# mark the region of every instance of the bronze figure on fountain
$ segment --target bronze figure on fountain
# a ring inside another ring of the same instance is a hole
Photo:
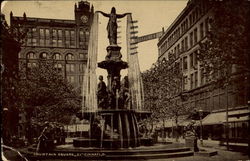
[[[117,29],[118,27],[117,22],[117,18],[122,18],[129,14],[130,14],[132,13],[116,14],[116,10],[115,7],[112,7],[111,12],[110,14],[105,13],[101,11],[97,11],[97,13],[101,13],[104,16],[109,18],[109,21],[107,25],[107,29],[106,27],[108,33],[108,37],[110,45],[117,45]]]

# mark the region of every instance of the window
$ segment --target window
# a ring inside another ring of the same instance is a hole
[[[31,52],[27,54],[27,59],[36,59],[36,57],[35,53]]]
[[[32,46],[36,46],[37,44],[37,33],[35,32],[37,32],[36,28],[29,28],[29,30],[27,34],[27,39],[26,43],[28,43],[25,45]]]
[[[35,62],[28,62],[27,64],[27,68],[30,69],[38,66],[37,65]]]
[[[83,81],[83,75],[79,75],[79,83],[82,83]]]
[[[186,70],[187,68],[187,56],[183,57],[183,69]]]
[[[27,38],[27,45],[30,46],[32,45],[32,39],[31,38]]]
[[[47,53],[44,52],[40,54],[40,58],[42,59],[46,59],[47,57]]]
[[[202,24],[201,22],[200,27],[200,37],[201,39],[205,36],[204,35],[203,22]]]
[[[42,29],[39,29],[39,34],[40,38],[39,42],[40,46],[44,46],[45,44],[45,33],[44,29],[40,28]]]
[[[54,29],[52,31],[52,45],[53,47],[57,47],[57,39],[58,39],[57,35],[57,31],[58,30]]]
[[[65,35],[66,39],[70,39],[70,35],[68,30],[65,30]]]
[[[83,43],[85,38],[84,33],[85,32],[81,29],[80,28],[79,37],[79,47],[82,48],[84,47],[84,43]]]
[[[68,30],[66,30],[65,33],[65,47],[69,47],[70,45],[70,34]]]
[[[74,60],[74,58],[73,54],[67,54],[66,56],[66,60]]]
[[[188,37],[186,35],[185,40],[185,52],[188,48]]]
[[[195,88],[194,87],[194,74],[191,74],[191,79],[190,77],[191,82],[190,80],[191,89]]]
[[[45,42],[44,44],[44,39],[40,39],[40,46],[44,46]]]
[[[83,70],[85,69],[83,64],[79,64],[79,71],[81,72],[85,71]]]
[[[63,46],[62,41],[63,40],[58,40],[58,47],[62,47]]]
[[[204,69],[201,69],[200,73],[201,77],[200,75],[201,79],[201,85],[204,85],[205,84],[205,80],[204,77],[205,79],[204,74]]]
[[[32,38],[32,42],[33,46],[36,46],[37,44],[37,39],[36,38]]]
[[[184,52],[185,47],[184,44],[184,40],[182,40],[181,43],[181,52]]]
[[[37,63],[33,62],[32,65],[32,67],[37,67]]]
[[[84,59],[85,58],[84,53],[80,53],[79,56],[80,59]]]
[[[70,47],[75,47],[75,31],[71,30],[73,31],[70,31]]]
[[[196,44],[198,40],[197,39],[197,28],[195,28],[194,31],[194,44]]]
[[[44,34],[44,29],[41,28],[39,31],[40,39],[44,39],[45,35]]]
[[[193,68],[193,53],[191,53],[190,56],[190,68]]]
[[[189,38],[190,36],[190,47],[194,46],[193,45],[193,32],[191,32]]]
[[[75,81],[74,76],[67,76],[67,79],[69,83],[74,83]]]
[[[75,70],[75,65],[73,64],[66,64],[66,72],[74,72]]]
[[[193,65],[196,66],[197,66],[198,62],[197,61],[197,52],[199,51],[196,50],[193,55]]]
[[[58,39],[61,40],[62,40],[62,30],[60,28],[58,31]]]
[[[50,33],[49,29],[45,29],[45,44],[46,46],[50,46]]]
[[[180,44],[178,44],[177,47],[177,57],[179,57],[180,53]]]
[[[62,64],[55,64],[55,66],[54,66],[57,71],[60,72],[62,71]]]
[[[183,90],[187,90],[188,79],[186,75],[183,79]]]
[[[36,28],[32,28],[32,35],[36,35],[37,29]]]
[[[192,24],[192,14],[190,14],[189,17],[190,27]]]
[[[57,47],[57,40],[53,39],[52,41],[52,45],[53,47]]]
[[[194,77],[195,81],[194,82],[194,87],[196,88],[198,85],[198,72],[196,70]]]
[[[46,39],[49,38],[50,35],[49,30],[50,29],[45,29],[45,35]]]
[[[58,30],[54,29],[52,31],[52,37],[53,39],[57,39],[57,31]]]
[[[61,60],[61,55],[59,53],[55,53],[54,55],[54,59],[57,60]]]

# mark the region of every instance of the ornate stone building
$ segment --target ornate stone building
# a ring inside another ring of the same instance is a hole
[[[25,42],[21,47],[21,50],[19,54],[19,65],[24,64],[27,68],[31,68],[37,65],[38,59],[49,60],[55,60],[56,63],[55,66],[69,82],[77,88],[81,86],[83,79],[83,75],[87,60],[88,40],[89,40],[90,28],[92,21],[94,13],[94,8],[92,5],[90,8],[90,3],[86,1],[82,1],[75,5],[74,11],[75,13],[75,20],[52,19],[40,18],[26,17],[25,12],[22,17],[13,16],[12,11],[10,14],[10,25],[14,27],[22,27],[28,30],[28,33]],[[25,19],[25,22],[21,21]]]

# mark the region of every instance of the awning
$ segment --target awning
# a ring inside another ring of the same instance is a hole
[[[226,112],[221,112],[217,113],[212,113],[208,115],[202,120],[202,124],[205,125],[212,125],[219,124],[223,124],[223,122],[226,122]]]
[[[250,110],[248,109],[238,109],[240,110],[229,111],[228,116],[228,122],[237,122],[244,121],[248,121],[250,119],[249,115],[250,117]]]
[[[202,120],[202,124],[205,125],[213,125],[226,123],[226,112],[224,111],[222,112],[220,112],[212,113],[208,115]],[[249,113],[250,111],[247,109],[235,109],[237,110],[229,111],[228,114],[228,122],[232,122],[247,121],[250,119],[249,117]]]

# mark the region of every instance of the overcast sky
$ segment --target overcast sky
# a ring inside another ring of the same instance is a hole
[[[113,1],[89,0],[90,4],[93,4],[95,11],[100,10],[105,12],[109,14],[111,9],[114,5],[118,14],[121,14],[127,12],[131,12],[132,14],[133,20],[138,20],[138,36],[149,34],[161,31],[163,27],[167,29],[184,8],[187,4],[187,0],[161,0],[155,1],[151,0],[143,1],[126,0],[118,1]],[[1,9],[3,14],[5,14],[7,22],[9,22],[9,14],[11,10],[14,16],[22,16],[25,11],[28,18],[29,17],[49,18],[64,19],[74,19],[74,4],[79,2],[72,0],[64,1],[54,0],[56,1],[6,1],[2,3]],[[153,40],[141,43],[138,46],[138,51],[141,71],[145,71],[151,67],[152,63],[156,62],[158,53],[157,45],[158,39]],[[100,15],[99,21],[100,26],[99,27],[100,31],[99,38],[103,43],[99,46],[98,52],[99,54],[98,61],[103,61],[106,54],[106,47],[108,43],[106,28],[107,22],[108,19]],[[124,38],[126,34],[125,30],[126,28],[126,19],[124,18],[121,23],[121,27],[120,29],[122,38],[117,42],[121,42],[123,59],[126,61],[126,54],[124,50],[124,46],[126,43]]]

